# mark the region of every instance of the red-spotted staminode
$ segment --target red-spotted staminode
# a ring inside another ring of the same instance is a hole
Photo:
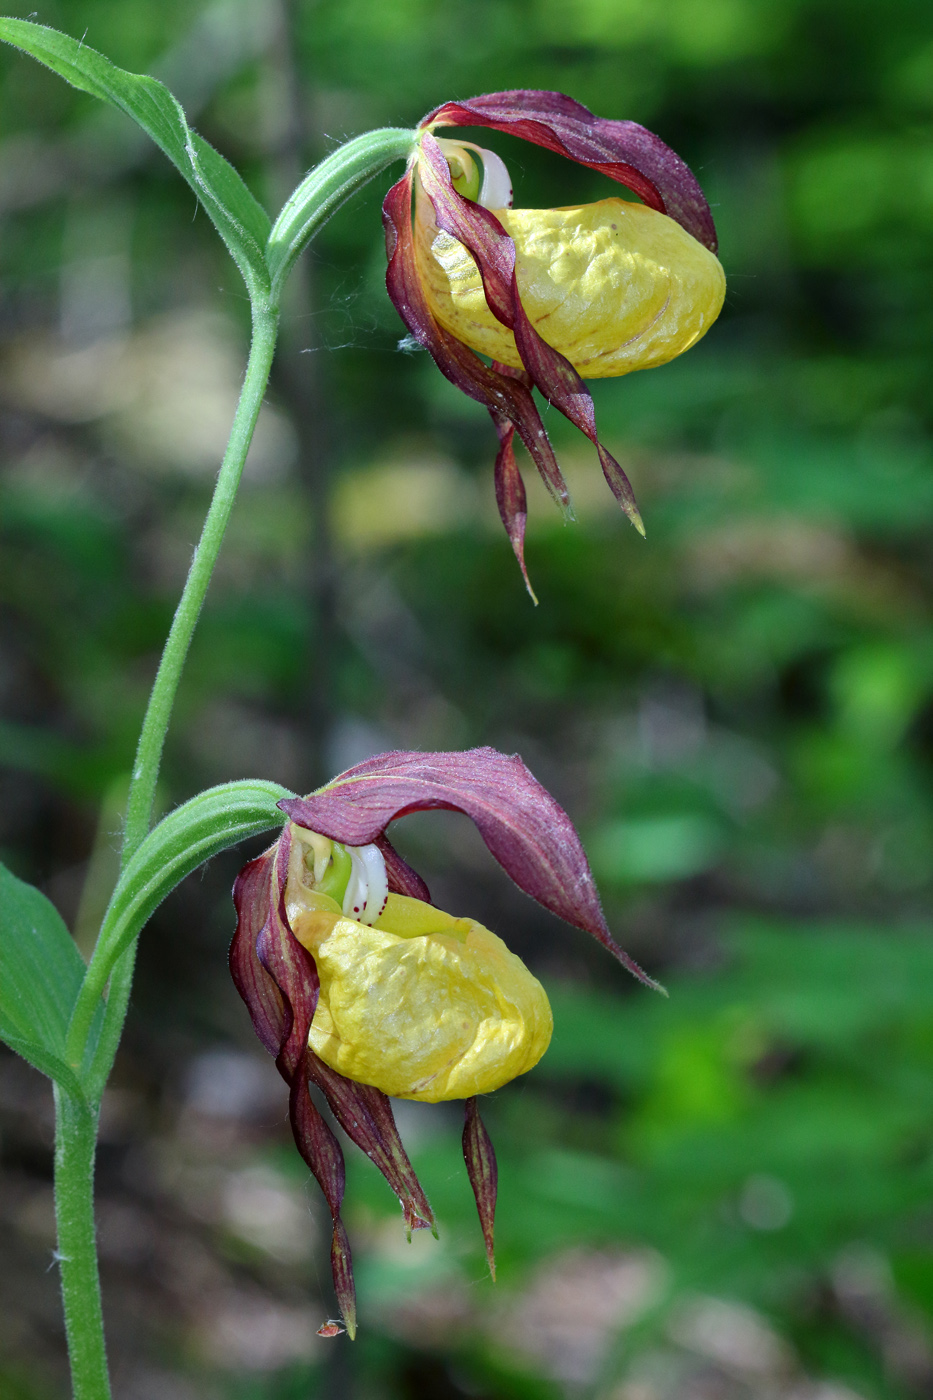
[[[499,511],[531,593],[524,561],[526,495],[512,445],[516,429],[556,502],[569,514],[568,490],[531,394],[534,386],[595,444],[608,483],[631,521],[645,533],[630,484],[622,468],[598,439],[592,400],[583,380],[662,365],[697,342],[720,313],[725,285],[710,208],[690,168],[658,137],[634,122],[601,119],[562,93],[518,89],[445,104],[425,117],[406,174],[388,193],[382,206],[387,240],[389,294],[407,328],[452,383],[488,408],[501,441],[494,473]],[[435,137],[436,128],[488,127],[523,138],[598,171],[639,195],[642,205],[613,197],[588,205],[548,210],[513,210],[509,173],[498,156],[468,142]]]
[[[279,802],[289,819],[277,843],[241,871],[233,893],[239,920],[230,953],[231,972],[261,1040],[290,1088],[290,1119],[297,1146],[322,1188],[333,1220],[332,1263],[336,1294],[348,1332],[355,1334],[356,1310],[350,1247],[340,1214],[345,1182],[341,1146],[310,1098],[309,1084],[317,1085],[346,1134],[370,1157],[400,1200],[407,1229],[435,1228],[431,1208],[398,1135],[388,1095],[429,1102],[465,1099],[463,1149],[491,1269],[497,1182],[495,1154],[477,1108],[477,1095],[492,1091],[533,1067],[547,1048],[553,1022],[543,987],[498,937],[469,917],[458,918],[433,907],[424,881],[399,857],[385,834],[390,821],[417,810],[458,810],[472,818],[489,850],[519,887],[551,912],[592,935],[642,981],[654,985],[611,938],[583,848],[567,815],[516,756],[481,748],[447,753],[390,752],[359,763],[310,796]]]

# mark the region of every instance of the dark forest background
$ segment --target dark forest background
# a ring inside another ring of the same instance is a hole
[[[510,887],[466,822],[449,815],[409,819],[394,834],[443,907],[483,918],[543,977],[555,1005],[555,1041],[540,1067],[486,1103],[500,1158],[499,1285],[488,1280],[459,1148],[458,1109],[401,1105],[398,1119],[440,1220],[441,1237],[406,1244],[397,1206],[369,1163],[351,1157],[346,1214],[358,1265],[363,1330],[356,1344],[314,1336],[333,1307],[318,1194],[290,1143],[282,1091],[226,975],[233,876],[248,851],[232,852],[186,882],[146,929],[124,1051],[107,1100],[99,1172],[101,1252],[116,1394],[123,1400],[856,1400],[907,1400],[933,1391],[933,634],[933,422],[933,23],[922,0],[188,0],[47,0],[36,17],[173,86],[194,125],[236,163],[269,209],[339,140],[377,125],[411,124],[442,100],[513,86],[559,88],[601,113],[652,127],[693,165],[714,207],[730,289],[721,321],[682,362],[594,387],[600,430],[633,479],[649,532],[646,543],[622,520],[588,444],[548,414],[578,510],[570,527],[531,483],[527,561],[542,605],[532,608],[495,512],[489,418],[444,382],[424,354],[399,352],[402,329],[385,294],[379,181],[334,217],[292,280],[275,377],[181,692],[163,770],[162,810],[219,780],[267,776],[301,792],[375,750],[493,745],[521,753],[579,825],[619,940],[670,988],[667,1002],[633,983],[581,934],[553,922]],[[0,53],[0,856],[54,899],[86,952],[114,876],[123,786],[155,665],[205,509],[245,363],[248,309],[236,272],[186,186],[137,130],[22,56]],[[51,1206],[51,1093],[46,1081],[4,1051],[0,1067],[0,1395],[46,1400],[66,1393]],[[594,173],[490,134],[512,171],[518,205],[566,205],[610,192]]]

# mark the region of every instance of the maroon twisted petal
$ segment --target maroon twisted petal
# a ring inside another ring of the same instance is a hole
[[[234,886],[233,897],[237,915],[237,924],[229,955],[229,964],[233,980],[249,1012],[258,1038],[270,1054],[277,1056],[291,1028],[291,1010],[273,978],[259,961],[256,944],[260,933],[269,916],[269,894],[275,855],[274,847],[241,869]]]
[[[388,261],[386,282],[389,296],[410,333],[431,355],[440,370],[455,386],[494,413],[504,416],[515,425],[547,488],[566,515],[571,515],[568,490],[528,386],[523,379],[503,374],[486,365],[472,351],[437,322],[428,307],[415,263],[411,214],[412,172],[408,172],[386,195],[383,205]]]
[[[529,595],[536,606],[538,601],[530,582],[524,556],[524,544],[527,516],[527,500],[524,484],[514,451],[514,426],[507,416],[494,409],[489,409],[500,443],[495,464],[495,491],[498,510],[522,573]],[[531,381],[527,373],[493,361],[493,369],[498,373],[523,380],[530,390]]]
[[[356,1301],[350,1245],[340,1214],[345,1187],[345,1163],[338,1141],[312,1101],[309,1093],[307,1067],[303,1064],[297,1067],[290,1086],[289,1112],[294,1136],[300,1153],[318,1181],[331,1212],[333,1229],[331,1248],[332,1275],[336,1294],[348,1335],[353,1339],[356,1331]],[[306,1050],[305,1058],[312,1053]]]
[[[462,1148],[469,1179],[472,1187],[482,1230],[488,1265],[494,1282],[496,1277],[494,1250],[494,1224],[498,1184],[498,1169],[492,1142],[479,1114],[476,1097],[465,1100],[465,1120],[462,1138]]]
[[[401,1203],[409,1238],[412,1230],[430,1228],[436,1232],[434,1216],[422,1187],[401,1142],[388,1097],[377,1088],[352,1081],[339,1074],[309,1050],[307,1060],[309,1075],[322,1091],[334,1116],[347,1134],[376,1165]]]

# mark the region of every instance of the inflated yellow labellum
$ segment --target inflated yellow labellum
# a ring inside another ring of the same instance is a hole
[[[710,327],[722,309],[726,278],[716,257],[672,219],[646,206],[611,197],[596,203],[548,210],[498,208],[492,211],[515,242],[518,287],[525,311],[543,339],[567,358],[584,378],[609,377],[664,364],[690,348]],[[512,368],[522,367],[512,333],[495,318],[486,303],[477,263],[462,244],[437,228],[431,203],[420,190],[416,200],[415,261],[430,308],[439,323],[468,346]]]
[[[334,901],[313,892],[289,890],[288,917],[296,937],[314,956],[320,981],[320,995],[308,1042],[325,1064],[357,1082],[373,1085],[391,1096],[433,1102],[490,1092],[533,1067],[547,1049],[553,1025],[549,1003],[541,985],[498,937],[471,919],[454,917],[418,900],[391,893],[383,912],[372,928],[345,917]]]

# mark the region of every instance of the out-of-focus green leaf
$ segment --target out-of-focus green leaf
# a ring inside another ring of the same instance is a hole
[[[119,108],[139,124],[170,159],[201,200],[241,272],[254,302],[268,294],[269,279],[263,250],[271,223],[234,168],[188,125],[180,104],[164,85],[153,78],[119,69],[100,53],[58,31],[23,20],[0,17],[0,39],[18,47],[60,75],[73,86]]]
[[[82,1090],[73,1069],[65,1062],[65,1039],[70,1016],[86,969],[75,944],[56,909],[43,894],[0,865],[0,1038],[20,1055],[75,1096],[81,1096]]]

